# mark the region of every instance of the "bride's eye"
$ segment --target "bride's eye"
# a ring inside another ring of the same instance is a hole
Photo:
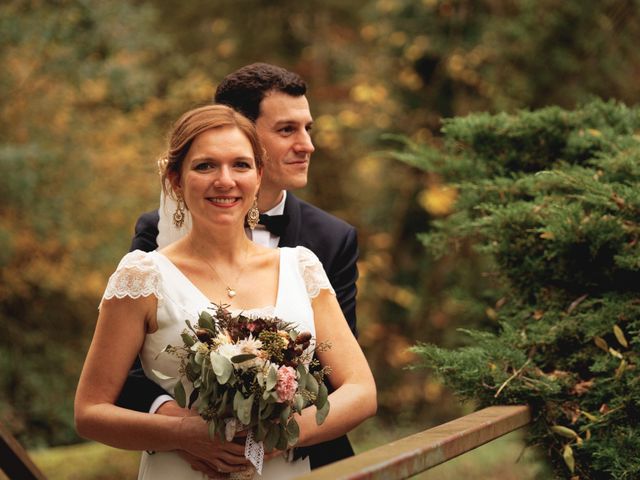
[[[235,164],[236,168],[243,169],[251,169],[252,167],[252,166],[249,162],[245,161],[237,161]]]
[[[213,168],[213,165],[209,162],[203,162],[196,164],[194,168],[197,171],[205,171],[211,169],[209,168]]]

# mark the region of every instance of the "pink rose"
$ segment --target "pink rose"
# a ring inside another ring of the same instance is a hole
[[[298,385],[296,378],[296,371],[291,367],[283,366],[278,369],[277,378],[276,391],[278,395],[279,403],[288,402],[292,400],[296,392]]]

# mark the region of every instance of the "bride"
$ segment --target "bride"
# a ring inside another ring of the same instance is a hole
[[[317,354],[321,364],[331,366],[330,382],[335,389],[329,397],[332,409],[322,426],[315,425],[315,407],[309,407],[296,419],[300,427],[299,446],[308,446],[341,436],[375,413],[376,395],[374,380],[363,353],[349,329],[321,264],[312,252],[303,247],[270,249],[251,242],[245,232],[245,219],[257,214],[256,200],[262,173],[263,151],[252,123],[229,107],[214,105],[195,109],[184,114],[173,127],[163,177],[178,205],[173,221],[180,224],[188,207],[192,225],[188,235],[160,250],[148,253],[137,250],[126,255],[110,278],[102,300],[95,332],[80,379],[75,400],[75,422],[80,435],[118,448],[143,450],[139,479],[205,479],[205,475],[195,471],[175,451],[182,450],[211,466],[224,478],[230,473],[245,470],[249,466],[241,436],[231,443],[209,438],[207,424],[195,413],[181,418],[136,412],[118,407],[115,402],[136,355],[140,355],[145,373],[169,392],[177,379],[161,379],[153,374],[153,369],[177,377],[179,362],[175,356],[158,354],[168,344],[179,345],[186,318],[196,324],[199,313],[214,303],[230,305],[232,310],[254,314],[276,316],[314,334],[318,342],[328,342],[332,347]],[[261,479],[292,478],[309,471],[308,459],[287,463],[282,452],[266,456]]]

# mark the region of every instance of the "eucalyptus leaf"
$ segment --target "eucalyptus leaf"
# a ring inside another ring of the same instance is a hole
[[[271,402],[265,402],[261,399],[261,403],[263,403],[264,402],[264,407],[261,407],[260,412],[260,418],[265,419],[269,418],[273,412],[275,407],[275,404]]]
[[[306,369],[303,365],[299,365],[297,368],[298,386],[301,390],[306,388],[306,385],[308,373]]]
[[[270,424],[269,429],[265,437],[264,442],[264,448],[267,453],[273,451],[279,440],[280,434],[280,426],[277,424]]]
[[[186,406],[186,393],[181,381],[178,381],[175,386],[174,389],[174,396],[176,401],[180,407],[185,408]]]
[[[299,413],[301,413],[303,408],[304,408],[304,398],[299,394],[295,394],[293,401],[294,406],[294,410],[298,412]]]
[[[217,409],[216,414],[220,417],[223,415],[227,406],[227,401],[229,392],[228,388],[227,390],[225,390],[223,394],[219,405]]]
[[[217,333],[214,321],[212,315],[205,311],[202,311],[199,316],[198,325],[202,328],[208,329],[212,331],[216,335]]]
[[[195,345],[195,341],[191,335],[186,332],[181,333],[181,337],[184,343],[187,347],[191,347],[191,346]]]
[[[205,356],[204,354],[198,351],[192,358],[193,358],[195,364],[199,366],[200,366],[203,364]]]
[[[298,442],[300,430],[298,424],[293,417],[286,425],[288,447],[294,446]]]
[[[277,383],[277,372],[276,367],[272,364],[271,364],[268,372],[266,384],[266,390],[269,391],[273,390]]]
[[[306,384],[305,388],[314,395],[318,396],[317,395],[319,391],[319,385],[317,380],[316,379],[313,375],[309,373],[306,377]]]
[[[239,390],[237,390],[234,396],[233,403],[233,408],[234,412],[237,412],[240,407],[241,402],[244,398],[242,394]]]
[[[330,404],[327,400],[322,407],[323,408],[317,409],[316,414],[316,421],[317,425],[321,425],[325,420],[329,412],[330,408]]]
[[[315,404],[318,409],[322,408],[327,402],[328,395],[328,391],[326,386],[324,383],[320,383]]]
[[[212,368],[220,384],[226,384],[233,372],[233,366],[231,362],[225,357],[213,351],[210,356],[212,364]]]
[[[190,321],[190,320],[186,319],[185,322],[188,328],[195,334],[196,334],[196,332],[193,326]]]
[[[267,434],[268,430],[268,422],[264,420],[259,420],[257,424],[255,439],[258,442],[263,441],[265,438]]]
[[[231,362],[238,364],[256,358],[256,354],[241,354],[231,357]]]
[[[279,436],[278,441],[276,444],[276,448],[279,450],[286,450],[288,446],[287,435],[284,425],[280,424],[279,425]]]
[[[291,408],[290,406],[286,406],[282,411],[280,414],[280,422],[283,423],[287,423],[288,420],[291,413]]]
[[[247,399],[243,398],[240,402],[238,408],[238,418],[243,425],[248,425],[251,421],[251,415],[253,404],[254,394],[251,394]]]

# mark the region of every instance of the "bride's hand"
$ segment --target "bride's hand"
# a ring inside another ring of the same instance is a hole
[[[208,467],[212,466],[217,473],[228,473],[246,470],[250,463],[248,459],[244,457],[245,447],[244,438],[237,438],[230,442],[223,441],[216,437],[210,440],[206,421],[198,416],[187,416],[182,419],[178,434],[181,439],[184,451],[199,460],[195,466],[192,462],[188,462],[199,472],[202,466]]]
[[[168,401],[161,405],[155,413],[159,414],[178,417],[185,417],[182,423],[184,432],[187,439],[182,441],[183,449],[176,452],[195,470],[201,472],[212,478],[226,478],[220,475],[231,472],[245,470],[249,462],[244,456],[244,438],[241,433],[233,442],[224,442],[217,438],[213,440],[209,439],[207,423],[198,416],[197,411],[179,407],[176,401]]]

